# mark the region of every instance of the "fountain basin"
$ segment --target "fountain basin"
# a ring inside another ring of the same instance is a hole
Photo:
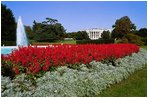
[[[18,46],[4,46],[2,47],[1,48],[1,54],[8,54],[13,53],[11,52],[15,49],[18,49]]]
[[[8,54],[12,53],[13,50],[18,49],[18,46],[2,46],[1,49],[1,54]],[[46,45],[48,46],[44,45],[46,46],[30,46],[33,47],[45,48],[48,47],[55,47],[52,45]]]

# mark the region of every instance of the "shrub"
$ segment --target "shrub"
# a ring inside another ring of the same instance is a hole
[[[90,39],[86,31],[78,31],[75,35],[75,39],[78,40],[90,40]]]
[[[76,40],[76,43],[79,44],[107,44],[114,43],[114,39],[99,39],[97,40]]]

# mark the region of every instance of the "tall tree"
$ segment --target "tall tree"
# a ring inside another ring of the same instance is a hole
[[[128,16],[123,16],[125,17],[121,17],[121,18],[116,20],[115,24],[111,27],[113,27],[113,32],[112,32],[114,36],[112,37],[117,38],[122,38],[123,37],[131,31],[132,31],[136,30],[136,26],[133,24]]]
[[[74,39],[79,40],[90,40],[90,39],[86,31],[78,31],[75,36],[76,38]]]
[[[12,12],[9,8],[6,7],[6,5],[1,4],[1,40],[4,41],[15,41],[16,39],[16,24],[15,19]]]
[[[65,38],[71,38],[75,39],[76,37],[76,32],[68,32],[70,33],[65,33]]]
[[[143,44],[147,45],[147,28],[143,28],[139,29],[139,31],[137,33],[137,35],[141,37],[141,40],[145,43]]]
[[[143,37],[147,37],[147,28],[143,28],[139,29],[139,30],[137,35]]]
[[[110,37],[110,32],[108,31],[103,31],[102,35],[101,33],[101,38],[104,39],[109,39]]]
[[[58,20],[51,18],[46,18],[46,21],[43,21],[43,23],[48,23],[49,22],[51,24],[55,24],[59,21]]]
[[[53,25],[52,24],[53,30],[55,33],[58,39],[58,40],[62,40],[63,39],[65,34],[65,30],[63,26],[61,25],[63,24],[57,23]]]
[[[51,41],[60,40],[64,38],[65,30],[63,26],[62,25],[62,24],[56,22],[59,22],[55,19],[47,18],[47,21],[43,21],[42,23],[37,23],[36,21],[32,22],[34,23],[33,27],[33,31],[35,34],[34,39],[38,41]],[[51,20],[53,21],[55,22],[51,22]]]
[[[34,35],[34,34],[31,27],[29,26],[25,26],[25,31],[29,39],[33,39]]]

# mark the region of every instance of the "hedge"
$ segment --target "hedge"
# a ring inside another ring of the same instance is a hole
[[[76,40],[76,44],[107,44],[114,43],[114,39],[100,39],[96,40]]]

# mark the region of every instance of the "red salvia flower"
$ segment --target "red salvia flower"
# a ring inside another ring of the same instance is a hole
[[[94,44],[76,45],[64,44],[66,45],[55,45],[49,46],[45,48],[41,48],[36,46],[34,47],[29,46],[27,47],[19,47],[19,49],[18,50],[14,50],[10,55],[1,55],[2,61],[7,60],[11,61],[14,65],[22,66],[23,67],[27,68],[26,74],[27,73],[31,73],[35,74],[42,70],[47,71],[48,71],[51,66],[62,66],[66,64],[80,64],[82,63],[87,64],[91,62],[93,60],[100,61],[105,59],[108,60],[112,58],[116,58],[115,59],[124,57],[125,56],[130,55],[135,52],[136,54],[139,50],[139,47],[133,44],[100,44],[98,45]],[[19,74],[19,71],[17,67],[14,67],[13,70],[17,73]]]

